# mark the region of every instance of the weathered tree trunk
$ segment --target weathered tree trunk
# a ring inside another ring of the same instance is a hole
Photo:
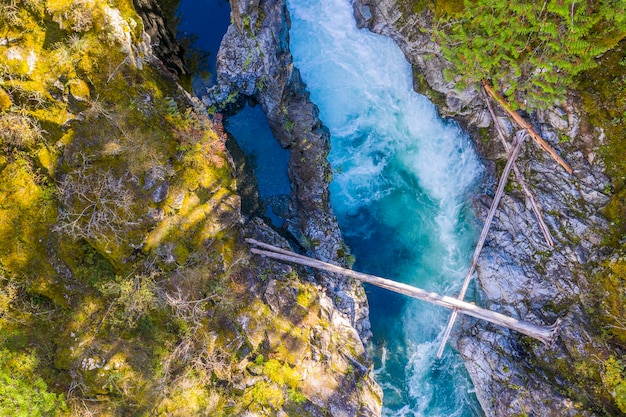
[[[552,236],[544,220],[539,207],[533,195],[516,163],[513,163],[513,171],[516,176],[516,178],[527,198],[530,204],[532,210],[537,220],[540,229],[548,246],[553,248],[554,244]],[[499,138],[508,156],[510,155],[511,151],[510,146],[506,139],[505,135],[501,128],[489,99],[485,93],[485,101],[494,123]]]
[[[507,102],[503,97],[492,88],[488,81],[484,80],[482,82],[485,91],[505,110],[520,127],[526,130],[534,141],[542,148],[546,151],[570,174],[572,174],[573,170],[556,152],[534,129],[531,125],[522,118]]]
[[[279,260],[289,262],[343,275],[398,293],[402,294],[457,311],[464,314],[502,326],[521,333],[538,340],[548,345],[552,344],[557,337],[560,326],[560,319],[550,326],[543,326],[523,321],[489,310],[474,305],[452,297],[444,296],[402,283],[368,274],[358,272],[311,258],[252,239],[245,239],[248,243],[265,249],[251,248],[252,253]]]

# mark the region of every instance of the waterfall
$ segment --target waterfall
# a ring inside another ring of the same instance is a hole
[[[287,0],[292,22],[290,34],[292,54],[313,99],[320,109],[320,117],[331,133],[331,151],[328,157],[335,173],[330,188],[333,207],[345,237],[357,258],[356,269],[454,296],[466,270],[477,233],[472,211],[468,205],[469,193],[483,170],[468,137],[457,124],[440,118],[434,105],[412,90],[412,72],[402,53],[392,40],[357,28],[349,0]],[[481,414],[462,360],[448,347],[441,361],[435,358],[440,335],[450,312],[373,288],[367,288],[374,336],[373,349],[376,365],[376,378],[385,391],[384,412],[387,416],[473,416]]]

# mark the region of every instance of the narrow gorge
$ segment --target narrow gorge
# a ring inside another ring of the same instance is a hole
[[[331,202],[346,241],[356,257],[355,269],[400,281],[445,294],[452,294],[460,284],[476,234],[476,224],[470,209],[470,190],[477,185],[482,169],[468,137],[455,123],[440,119],[434,106],[424,97],[413,92],[410,67],[392,40],[356,28],[351,5],[346,1],[293,1],[287,2],[291,16],[290,44],[296,67],[300,69],[312,99],[320,108],[320,117],[331,133],[331,150],[328,158],[333,168],[333,179],[330,185]],[[467,416],[478,412],[471,386],[459,357],[450,350],[441,361],[434,358],[439,336],[447,311],[372,288],[368,288],[373,335],[373,353],[377,362],[376,379],[384,391],[384,416],[416,415]]]
[[[448,258],[435,261],[437,273],[449,277],[462,272],[473,232],[458,222],[460,212],[471,226],[471,211],[463,212],[458,200],[446,209],[446,195],[428,195],[428,181],[450,179],[450,171],[440,177],[428,175],[445,167],[446,157],[439,159],[431,153],[420,168],[414,157],[420,154],[389,138],[404,126],[419,126],[413,113],[403,116],[407,108],[388,87],[402,82],[402,77],[414,77],[414,85],[438,101],[444,114],[454,116],[476,136],[485,140],[475,143],[483,158],[498,159],[501,155],[495,134],[485,139],[485,130],[493,121],[478,91],[455,91],[443,76],[445,65],[437,45],[428,37],[429,14],[411,14],[398,2],[355,2],[354,11],[359,23],[396,41],[414,69],[391,69],[390,45],[370,56],[366,55],[376,40],[356,41],[349,18],[343,21],[348,4],[288,4],[291,15],[291,49],[313,101],[320,107],[320,119],[331,131],[331,151],[328,157],[332,165],[331,200],[343,232],[357,259],[355,266],[386,276],[427,269],[428,259],[413,243],[404,242],[395,247],[394,225],[411,237],[409,219],[417,213],[398,214],[398,206],[429,206],[414,203],[405,191],[426,188],[421,197],[439,202],[444,214],[425,215],[437,225],[425,234],[430,238],[440,229],[471,237],[459,244],[447,235]],[[581,134],[581,117],[572,101],[562,107],[533,113],[533,122],[575,168],[573,177],[561,172],[528,143],[521,164],[526,167],[557,243],[555,250],[547,250],[531,213],[515,191],[506,194],[478,267],[479,299],[491,308],[537,323],[552,323],[558,316],[565,319],[563,336],[555,349],[548,349],[466,319],[455,343],[475,384],[483,412],[489,415],[512,415],[532,412],[538,415],[578,415],[597,394],[584,391],[574,394],[558,381],[586,361],[583,350],[611,351],[584,330],[592,324],[576,300],[588,285],[586,271],[603,260],[595,255],[601,239],[598,233],[607,223],[597,214],[609,202],[605,192],[609,183],[595,159],[594,134],[585,125]],[[380,307],[381,317],[372,316],[374,336],[383,328],[379,348],[374,350],[379,381],[385,392],[385,415],[478,413],[471,401],[472,387],[462,382],[464,372],[454,371],[454,359],[442,368],[427,361],[432,349],[425,341],[435,339],[437,332],[425,330],[422,319],[431,324],[434,317],[414,312],[404,302],[371,290],[370,301],[373,311]],[[451,181],[463,191],[472,177],[472,168],[453,162],[466,175]],[[490,191],[473,204],[480,217],[485,217]],[[379,178],[396,162],[404,167],[379,184]],[[432,388],[428,380],[434,375],[455,380]],[[486,190],[494,180],[495,166],[487,160]],[[404,329],[394,330],[384,315],[401,318]],[[391,100],[389,104],[368,90],[378,85]],[[511,134],[513,127],[501,113],[497,121]],[[439,182],[431,190],[454,190],[449,184]],[[557,143],[562,134],[576,140]],[[454,292],[454,284],[442,282],[445,289]],[[339,63],[335,66],[334,50],[339,50]],[[406,184],[397,191],[390,182]],[[395,149],[401,149],[402,157],[395,159]],[[380,206],[368,206],[372,201],[383,202]],[[443,394],[442,386],[456,394]],[[450,408],[439,409],[438,400]],[[367,86],[358,84],[363,77]],[[375,65],[367,67],[361,60]],[[358,112],[364,107],[366,116]]]
[[[0,2],[0,416],[235,416],[250,417],[619,416],[626,414],[626,150],[626,4],[621,0],[582,2],[504,0],[448,1],[398,0],[70,0],[16,0]],[[508,154],[503,143],[523,133],[509,115],[531,126],[574,170],[567,172],[531,140],[524,143],[516,162],[517,178],[508,179],[465,299],[476,305],[539,325],[562,323],[556,342],[548,347],[527,336],[460,315],[440,359],[435,358],[450,311],[362,284],[350,277],[268,259],[249,246],[249,238],[337,265],[390,278],[453,297],[457,294]],[[491,85],[513,109],[505,110],[480,86]],[[542,216],[554,245],[537,225]],[[530,210],[531,194],[540,212]]]

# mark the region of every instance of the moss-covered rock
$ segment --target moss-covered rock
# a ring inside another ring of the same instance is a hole
[[[7,110],[11,107],[12,103],[11,97],[9,95],[4,89],[0,88],[0,112],[3,111]]]

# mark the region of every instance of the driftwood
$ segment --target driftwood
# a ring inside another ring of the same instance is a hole
[[[444,296],[402,283],[368,274],[358,272],[314,259],[252,239],[246,239],[247,242],[257,247],[250,248],[252,253],[282,261],[293,263],[347,276],[364,282],[437,305],[451,309],[459,312],[521,333],[540,341],[549,346],[554,343],[559,332],[561,319],[558,319],[552,326],[543,326],[523,321],[486,309],[477,306],[452,297]]]
[[[509,156],[507,163],[501,176],[499,182],[496,192],[476,246],[466,275],[460,292],[458,296],[459,301],[463,299],[468,288],[472,276],[474,272],[480,254],[484,245],[491,224],[501,198],[504,192],[505,185],[513,165],[518,155],[524,140],[524,136],[518,134],[516,144]],[[444,332],[440,346],[437,353],[437,357],[440,358],[454,323],[458,314],[458,310],[454,309]]]
[[[572,174],[572,169],[541,136],[535,131],[533,127],[520,116],[508,103],[500,94],[495,91],[487,80],[483,80],[482,84],[485,90],[511,117],[520,127],[526,130],[534,141],[542,148],[546,151],[570,174]]]
[[[513,171],[517,180],[526,196],[537,221],[540,229],[548,246],[553,248],[554,244],[552,236],[544,220],[539,207],[531,191],[527,185],[521,172],[515,162],[513,165]],[[493,120],[499,138],[507,154],[510,155],[511,151],[509,143],[506,140],[506,136],[502,130],[488,97],[485,94],[485,101]]]

